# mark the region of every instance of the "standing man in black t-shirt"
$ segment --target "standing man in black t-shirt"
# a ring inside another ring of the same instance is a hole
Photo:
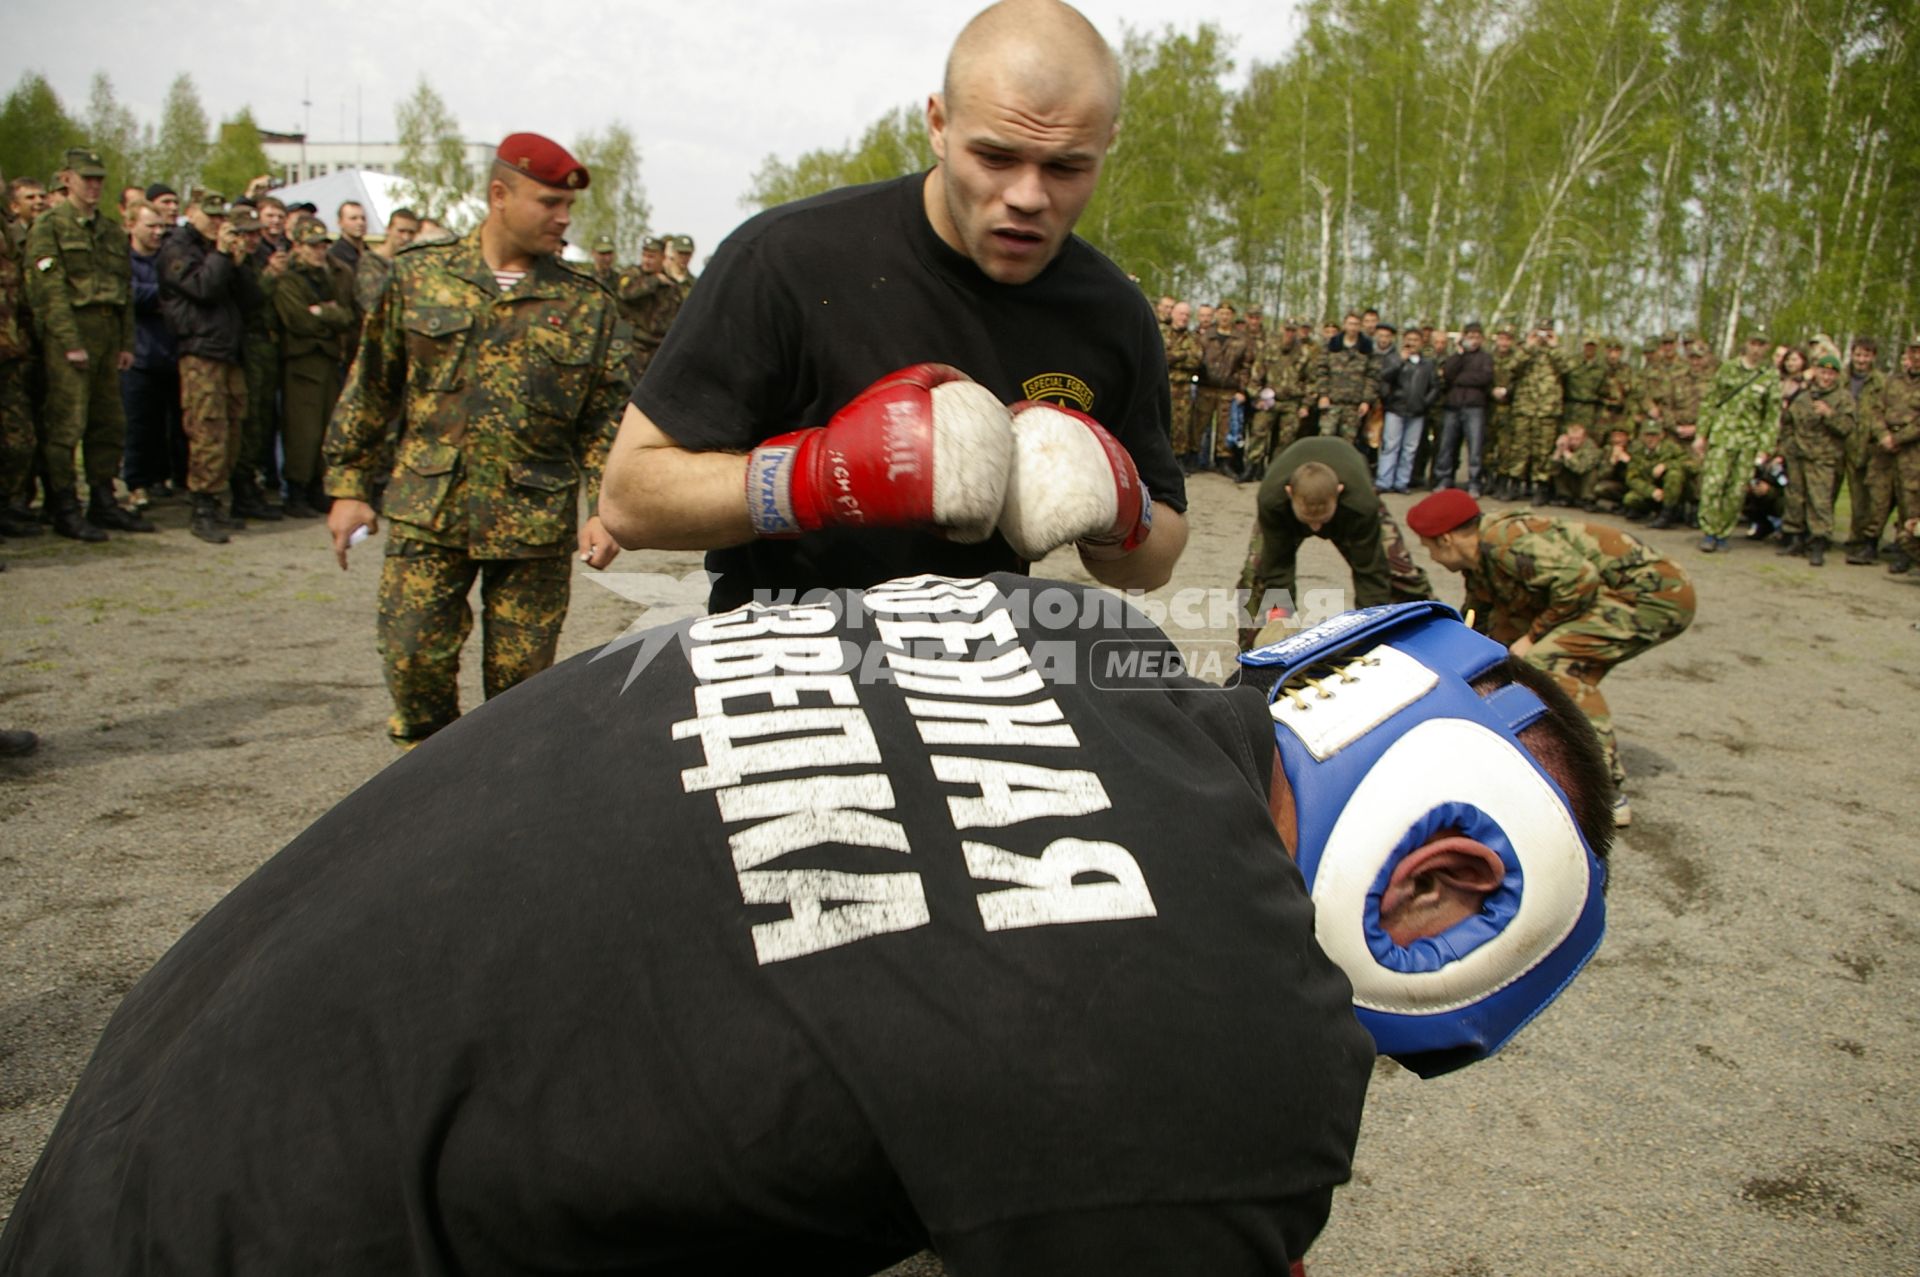
[[[771,210],[747,222],[721,245],[634,396],[609,462],[601,508],[603,522],[624,547],[707,548],[716,609],[771,591],[866,585],[916,570],[958,574],[1018,569],[1056,546],[1075,541],[1094,577],[1117,588],[1155,588],[1167,580],[1186,540],[1184,482],[1171,453],[1164,353],[1149,303],[1114,264],[1070,232],[1095,189],[1116,126],[1122,77],[1112,51],[1081,14],[1056,0],[1005,0],[975,17],[954,43],[942,91],[926,107],[936,166],[926,174],[831,193]],[[934,402],[921,374],[871,397],[862,390],[895,370],[931,362],[956,368],[1004,402],[1045,401],[1084,415],[1082,439],[1051,418],[1059,450],[1016,429],[1013,463],[995,461],[994,424]],[[1003,489],[1025,470],[1035,478],[1026,491],[1055,517],[1036,521]],[[1003,499],[1030,534],[993,535]],[[834,419],[829,438],[808,432]]]
[[[114,1015],[0,1237],[0,1275],[166,1271],[199,1274],[869,1274],[931,1244],[957,1277],[1281,1274],[1312,1243],[1349,1168],[1375,1047],[1425,1076],[1483,1059],[1554,999],[1598,944],[1609,784],[1590,726],[1550,680],[1434,603],[1348,614],[1244,658],[1252,681],[1226,690],[1184,675],[1168,638],[1106,591],[999,574],[981,581],[915,577],[791,606],[739,609],[624,639],[509,690],[380,773],[237,887],[138,983]]]

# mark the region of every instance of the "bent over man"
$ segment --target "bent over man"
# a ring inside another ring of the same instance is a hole
[[[1598,683],[1614,666],[1672,638],[1690,626],[1696,607],[1694,590],[1685,570],[1628,534],[1608,526],[1565,521],[1520,510],[1483,520],[1479,504],[1457,488],[1426,497],[1408,512],[1408,523],[1438,565],[1462,574],[1474,626],[1551,675],[1587,715],[1601,739],[1616,790],[1626,782],[1608,707]],[[1624,792],[1614,798],[1614,823],[1628,825],[1632,813]]]
[[[746,606],[584,654],[485,706],[348,797],[216,907],[132,991],[107,1030],[0,1238],[0,1274],[132,1270],[156,1254],[189,1273],[874,1273],[930,1244],[955,1277],[1283,1274],[1317,1236],[1350,1163],[1375,1048],[1428,1077],[1495,1052],[1575,976],[1602,938],[1607,781],[1591,731],[1550,682],[1431,602],[1350,614],[1247,657],[1247,682],[1225,690],[1173,672],[1167,637],[1106,592],[1000,574],[982,581],[916,577],[792,606]]]
[[[378,478],[390,475],[382,509],[392,523],[380,584],[378,642],[394,707],[389,734],[407,748],[458,717],[458,656],[473,622],[466,596],[478,578],[484,606],[484,686],[491,697],[552,664],[570,593],[570,549],[598,569],[619,552],[594,517],[575,533],[581,487],[592,503],[627,383],[628,353],[611,296],[588,276],[559,260],[572,203],[590,175],[567,151],[543,136],[522,133],[502,141],[488,186],[489,215],[465,240],[414,248],[398,257],[363,332],[361,346],[326,436],[328,527],[343,570],[354,530],[378,526],[371,502]]]

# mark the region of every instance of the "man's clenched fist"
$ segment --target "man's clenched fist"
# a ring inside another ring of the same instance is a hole
[[[1089,415],[1055,405],[1024,402],[1013,406],[1014,463],[998,527],[1019,556],[1035,562],[1059,546],[1076,541],[1084,557],[1110,560],[1131,552],[1148,536],[1151,524],[1151,499],[1127,450]]]
[[[1008,411],[992,393],[951,366],[928,363],[905,368],[880,379],[839,411],[826,426],[790,432],[762,443],[749,456],[746,497],[753,526],[761,536],[792,536],[829,526],[940,528],[954,541],[978,542],[990,535],[1002,509],[1014,442]]]

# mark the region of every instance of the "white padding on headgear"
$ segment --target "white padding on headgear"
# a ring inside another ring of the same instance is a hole
[[[1418,723],[1388,749],[1349,798],[1319,860],[1312,887],[1318,943],[1353,983],[1355,1005],[1381,1012],[1414,1015],[1452,1011],[1480,1001],[1525,974],[1554,951],[1580,919],[1589,893],[1589,863],[1577,829],[1562,799],[1519,748],[1484,726],[1455,717]],[[1410,828],[1435,807],[1460,802],[1477,807],[1501,827],[1519,860],[1523,882],[1518,912],[1498,935],[1436,972],[1406,973],[1380,965],[1368,944],[1367,895]]]

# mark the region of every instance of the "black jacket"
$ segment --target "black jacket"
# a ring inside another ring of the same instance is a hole
[[[263,304],[263,297],[249,275],[189,224],[175,228],[162,243],[158,256],[162,312],[176,339],[178,353],[234,364],[242,363],[247,313]]]
[[[1445,388],[1445,406],[1449,408],[1487,407],[1494,376],[1494,367],[1491,353],[1482,348],[1470,352],[1462,350],[1449,357],[1442,365]]]
[[[1435,361],[1423,354],[1415,361],[1405,357],[1386,368],[1380,379],[1381,402],[1387,411],[1402,417],[1423,417],[1439,395],[1439,368]]]

